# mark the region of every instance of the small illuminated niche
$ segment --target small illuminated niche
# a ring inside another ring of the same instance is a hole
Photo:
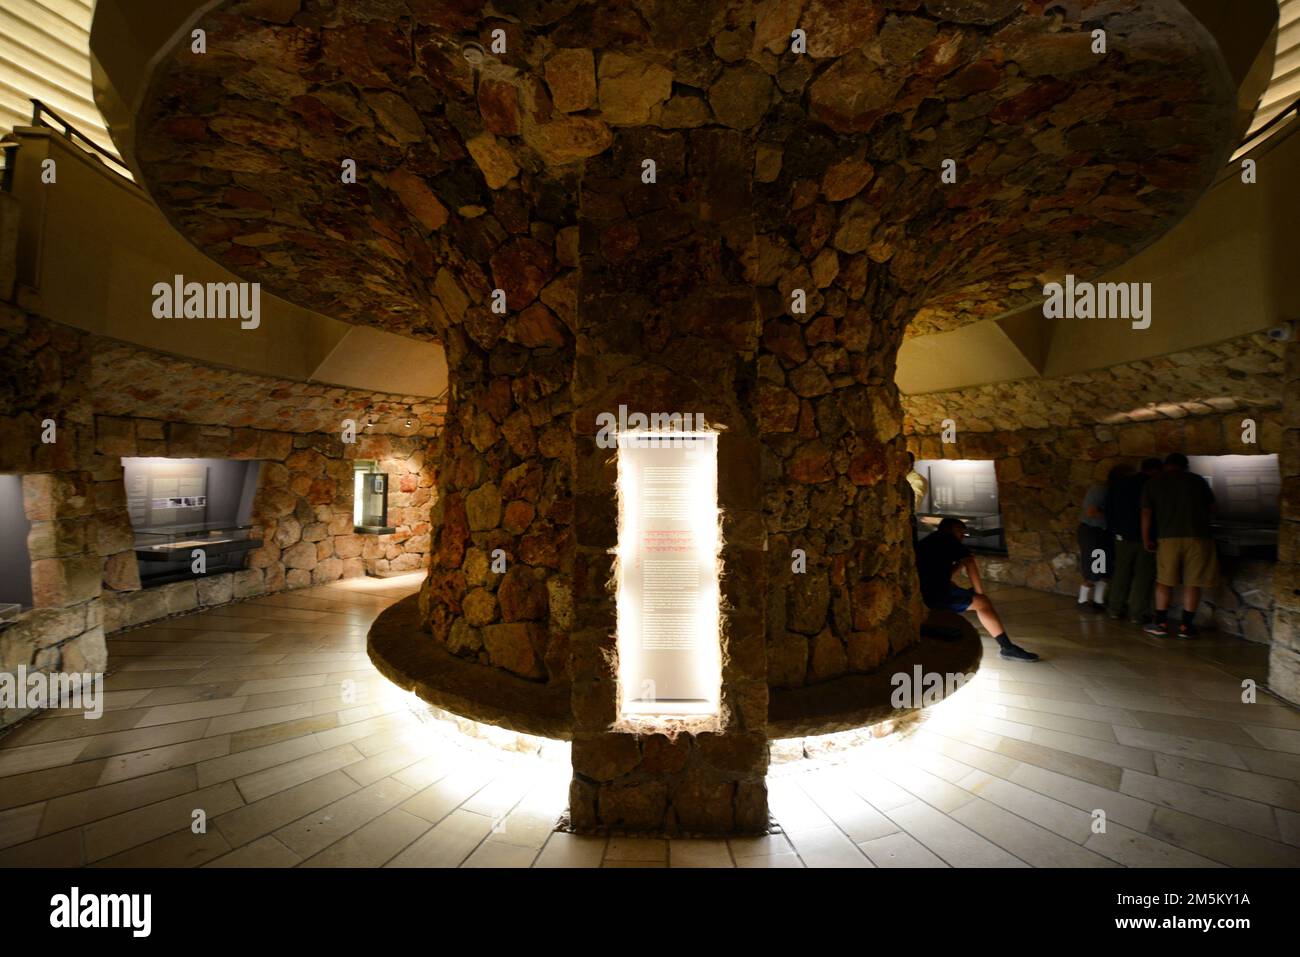
[[[719,625],[719,565],[720,539],[717,500],[717,433],[708,431],[632,431],[618,435],[617,643],[621,718],[717,716],[720,708],[721,656]]]

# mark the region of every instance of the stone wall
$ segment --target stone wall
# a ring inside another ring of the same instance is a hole
[[[433,473],[428,439],[382,435],[361,435],[355,444],[343,444],[338,434],[300,434],[97,415],[93,468],[99,553],[104,556],[105,624],[109,632],[165,616],[254,596],[368,574],[385,575],[424,568],[430,548],[429,514],[433,497]],[[253,507],[253,535],[263,545],[249,553],[246,569],[141,590],[127,509],[121,458],[136,456],[183,458],[253,459],[262,462]],[[390,481],[388,520],[395,532],[384,536],[353,533],[353,459],[374,459]]]
[[[1273,692],[1300,706],[1300,342],[1293,341],[1287,346],[1282,418],[1283,426],[1281,462],[1282,473],[1281,524],[1279,540],[1279,559],[1274,576],[1275,613],[1273,620],[1268,683]]]
[[[1282,419],[1277,409],[1161,419],[1156,421],[998,432],[965,430],[960,418],[955,442],[943,443],[939,435],[910,435],[908,445],[918,459],[994,459],[1008,554],[1005,559],[987,558],[981,564],[988,579],[1064,594],[1076,594],[1080,581],[1076,535],[1080,509],[1087,487],[1103,480],[1115,464],[1139,465],[1143,458],[1179,451],[1189,455],[1261,454],[1282,452]],[[1254,563],[1224,562],[1225,580],[1206,600],[1200,617],[1258,641],[1261,627],[1271,627],[1271,603],[1264,601],[1266,571]],[[1257,443],[1242,444],[1242,419],[1248,416],[1257,422]],[[1261,623],[1250,610],[1258,611]]]
[[[234,373],[100,339],[0,304],[0,473],[22,475],[33,585],[33,609],[0,630],[0,670],[13,673],[20,665],[45,671],[98,672],[108,666],[104,633],[169,615],[238,599],[353,576],[418,570],[427,564],[439,410],[433,402]],[[254,506],[254,534],[265,542],[249,556],[247,569],[141,590],[121,466],[123,456],[212,457],[263,461]],[[380,537],[352,533],[352,459],[375,459],[390,476],[389,523],[397,531]],[[338,431],[345,416],[359,421],[358,442],[344,445]],[[44,420],[55,421],[55,442],[41,442]],[[10,709],[0,716],[0,725],[20,719],[24,713]],[[207,392],[195,384],[214,383]]]
[[[27,547],[32,565],[33,608],[11,624],[0,626],[0,670],[14,675],[19,667],[48,672],[82,673],[103,671],[106,659],[100,583],[102,563],[98,553],[94,482],[85,465],[93,445],[93,424],[86,398],[91,353],[84,336],[0,305],[0,473],[23,475],[24,508],[30,525]],[[14,722],[29,712],[21,709],[0,710],[0,726]],[[41,442],[44,420],[55,420],[54,443]]]
[[[944,419],[952,419],[963,432],[1015,431],[1172,420],[1238,411],[1250,416],[1252,409],[1276,409],[1283,368],[1283,346],[1261,333],[1226,340],[1218,344],[1069,375],[1019,380],[904,397],[905,427],[910,434],[940,433]]]

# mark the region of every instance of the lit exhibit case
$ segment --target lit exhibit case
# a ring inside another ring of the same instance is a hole
[[[15,618],[25,609],[32,606],[31,565],[27,542],[30,526],[24,510],[21,475],[0,475],[0,624]]]
[[[387,474],[378,471],[377,463],[366,460],[358,460],[354,466],[354,502],[353,506],[354,530],[361,533],[388,534],[395,532],[395,528],[388,525],[388,499],[389,479]]]
[[[719,710],[721,683],[718,560],[721,541],[717,503],[717,433],[707,432],[631,432],[618,435],[618,472],[619,514],[617,596],[620,710],[623,717],[643,716],[716,715]]]
[[[1221,555],[1242,558],[1276,559],[1280,510],[1281,476],[1277,454],[1261,455],[1235,455],[1189,456],[1190,470],[1206,479],[1214,492],[1216,508],[1213,521],[1213,533]]]
[[[123,458],[128,510],[134,533],[134,545],[142,586],[149,587],[243,568],[247,553],[263,544],[252,536],[251,514],[260,462],[210,459]],[[196,550],[202,550],[202,564],[196,566]]]
[[[995,463],[991,460],[917,460],[914,467],[928,481],[928,492],[917,508],[918,534],[921,539],[929,535],[945,517],[959,518],[966,524],[968,533],[967,544],[972,550],[1002,554],[1006,552],[1005,539],[999,505]]]

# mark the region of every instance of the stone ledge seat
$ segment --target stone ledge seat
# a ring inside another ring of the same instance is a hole
[[[573,737],[568,685],[548,685],[524,679],[499,669],[485,667],[449,653],[422,630],[417,596],[411,596],[383,611],[370,630],[366,649],[373,664],[386,678],[432,705],[465,717],[518,732],[564,740]],[[919,664],[923,673],[974,674],[982,657],[982,645],[974,626],[954,613],[935,612],[926,620],[925,631],[933,625],[957,636],[954,640],[922,635],[920,640],[875,673],[847,675],[814,685],[791,689],[773,689],[770,694],[767,732],[769,739],[808,736],[850,730],[900,716],[919,709],[895,709],[891,703],[893,674],[910,673]]]

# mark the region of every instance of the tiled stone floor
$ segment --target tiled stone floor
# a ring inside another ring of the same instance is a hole
[[[772,766],[771,808],[784,834],[726,841],[579,837],[551,831],[565,800],[568,764],[457,742],[416,717],[406,697],[373,672],[364,653],[366,628],[381,608],[419,587],[417,576],[354,580],[237,604],[158,623],[111,638],[106,713],[96,722],[65,712],[48,712],[0,737],[0,865],[351,866],[993,866],[1300,865],[1300,713],[1261,693],[1256,704],[1241,703],[1242,678],[1265,679],[1265,648],[1213,635],[1185,643],[1160,642],[1076,609],[1070,599],[1011,587],[994,591],[1012,635],[1046,659],[1031,666],[1002,662],[991,652],[975,682],[927,714],[910,731],[828,759]],[[206,834],[190,830],[196,808],[207,815]],[[1095,811],[1105,811],[1105,831],[1095,825]]]

